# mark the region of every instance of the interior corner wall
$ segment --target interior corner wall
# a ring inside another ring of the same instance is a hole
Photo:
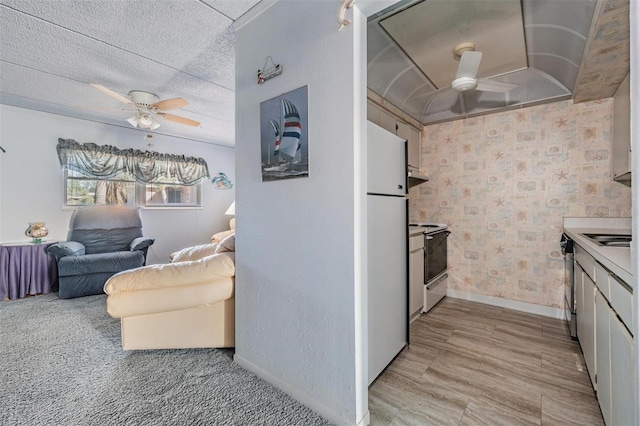
[[[63,208],[64,198],[63,174],[56,152],[57,138],[74,139],[80,143],[93,142],[100,145],[112,145],[122,149],[129,148],[200,157],[206,159],[211,176],[224,172],[235,185],[235,149],[230,147],[184,139],[153,133],[153,139],[147,139],[148,132],[135,129],[104,124],[4,105],[0,105],[0,143],[7,153],[0,153],[0,242],[28,241],[24,234],[29,222],[44,221],[49,231],[48,240],[65,241],[72,208]],[[209,242],[212,234],[229,228],[229,218],[223,214],[235,198],[235,187],[230,190],[216,190],[210,179],[203,182],[203,207],[196,209],[142,209],[143,234],[157,239],[148,254],[148,263],[166,263],[171,252],[186,247]]]
[[[339,2],[311,1],[278,1],[236,30],[236,167],[238,179],[237,191],[236,278],[236,362],[271,382],[335,424],[358,424],[366,410],[367,388],[361,374],[364,342],[361,338],[364,316],[357,308],[363,290],[361,229],[364,216],[362,209],[364,174],[358,165],[362,152],[360,145],[365,122],[364,103],[366,87],[361,68],[364,63],[365,19],[355,8],[348,12],[354,22],[340,32],[335,18]],[[261,174],[260,103],[304,86],[308,86],[308,133],[309,177],[263,182]],[[256,74],[269,56],[284,68],[282,74],[258,86]]]

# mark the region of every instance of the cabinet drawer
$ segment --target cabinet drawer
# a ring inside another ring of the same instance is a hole
[[[441,278],[436,281],[424,286],[424,308],[423,312],[427,312],[434,306],[443,298],[446,296],[448,274],[444,274]]]
[[[574,245],[575,259],[591,279],[592,281],[596,281],[595,270],[595,262],[594,258],[578,245]]]
[[[598,288],[605,298],[609,301],[611,301],[610,296],[610,286],[609,279],[610,271],[609,271],[599,263],[596,260],[595,265],[595,277],[596,275],[595,283]]]
[[[610,275],[610,302],[612,307],[625,325],[629,330],[633,330],[633,293],[628,289],[628,285],[614,275]]]
[[[409,251],[413,251],[415,250],[422,249],[424,246],[424,234],[420,234],[415,236],[411,236],[409,242]]]

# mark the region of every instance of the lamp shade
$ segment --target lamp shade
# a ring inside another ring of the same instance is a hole
[[[138,113],[127,120],[133,127],[145,129],[149,129],[154,130],[161,126],[150,114],[142,114]]]
[[[139,119],[137,115],[135,115],[126,120],[134,127],[138,127],[139,121]]]
[[[150,115],[146,114],[142,114],[141,116],[140,114],[139,121],[140,127],[150,127],[154,122],[153,118]]]
[[[226,211],[225,214],[226,215],[235,215],[235,200],[229,207]]]

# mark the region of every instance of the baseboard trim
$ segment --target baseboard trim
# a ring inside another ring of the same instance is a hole
[[[565,310],[557,308],[550,307],[519,301],[509,299],[462,291],[448,288],[446,295],[449,297],[471,301],[499,307],[502,307],[528,313],[559,319],[566,319]]]
[[[305,392],[293,387],[287,383],[247,360],[235,354],[233,360],[240,366],[268,382],[279,389],[328,420],[333,424],[343,426],[352,426],[355,424],[346,420],[333,410],[320,403],[313,397]],[[369,411],[356,426],[365,426],[369,423],[363,423],[363,419],[368,421],[369,415]]]

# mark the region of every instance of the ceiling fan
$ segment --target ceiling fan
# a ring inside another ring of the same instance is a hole
[[[137,90],[133,90],[128,93],[128,98],[99,84],[91,83],[91,86],[116,99],[132,107],[135,114],[127,120],[133,127],[154,130],[161,126],[154,117],[160,117],[167,120],[181,124],[198,127],[202,124],[197,121],[164,112],[163,111],[181,108],[186,106],[190,103],[182,98],[174,98],[160,101],[157,95],[148,92]]]
[[[453,89],[459,92],[463,92],[473,90],[502,93],[506,93],[518,87],[516,84],[501,82],[484,78],[478,78],[477,76],[483,52],[475,51],[475,43],[471,42],[456,45],[454,49],[454,54],[460,61],[455,78],[448,87],[444,87],[434,91],[416,96],[415,98],[420,98],[434,95],[444,90]]]

